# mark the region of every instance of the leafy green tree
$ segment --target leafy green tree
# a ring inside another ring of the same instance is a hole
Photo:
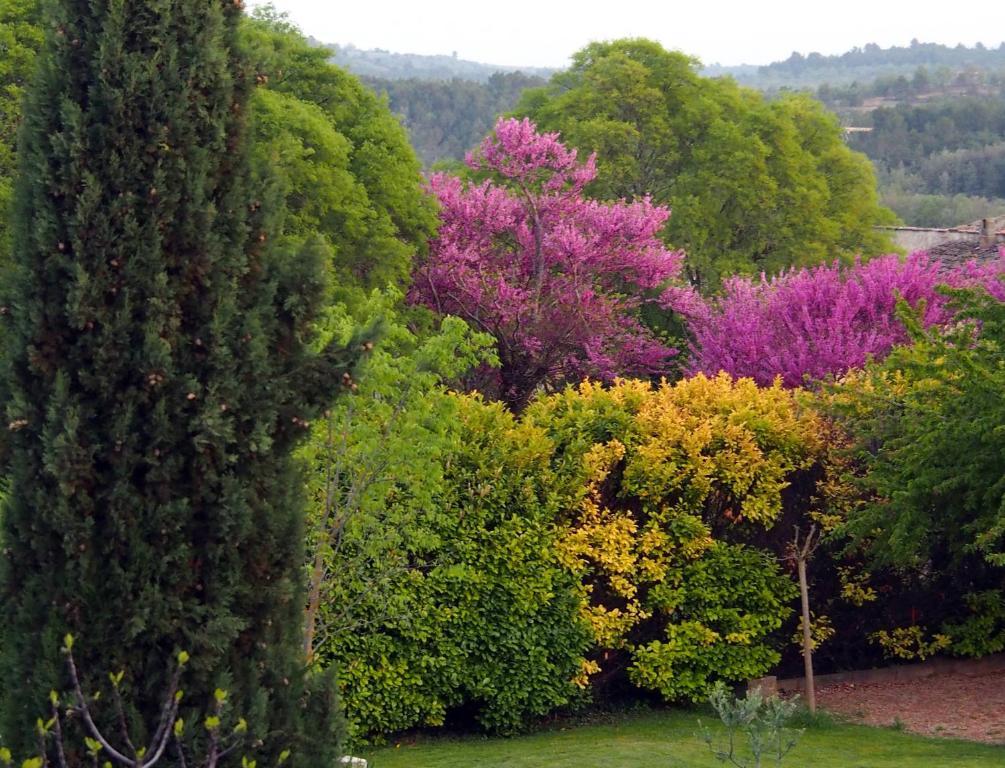
[[[275,246],[272,193],[249,183],[246,122],[253,78],[237,42],[241,3],[199,0],[93,2],[62,0],[51,3],[50,33],[26,107],[20,149],[13,270],[7,281],[3,381],[11,488],[3,510],[3,554],[0,587],[4,606],[2,732],[22,754],[34,743],[33,725],[51,689],[61,689],[62,638],[68,631],[77,636],[76,659],[88,691],[108,672],[123,668],[136,719],[154,726],[166,681],[165,661],[181,650],[191,653],[186,701],[205,712],[219,685],[270,751],[291,747],[300,766],[333,764],[332,687],[303,678],[302,623],[303,502],[292,450],[356,359],[365,341],[310,348],[311,327],[326,294],[325,255],[311,240],[292,255]]]
[[[887,655],[913,659],[939,649],[967,657],[999,652],[1005,644],[1005,441],[1001,428],[1005,415],[1002,394],[1005,390],[1005,283],[989,292],[952,292],[958,323],[949,329],[925,328],[905,307],[902,313],[915,344],[897,349],[883,363],[840,382],[827,393],[826,406],[851,438],[847,459],[860,495],[857,502],[847,507],[837,531],[846,554],[863,559],[876,576],[870,600],[878,600],[867,612],[856,611],[844,625],[859,625]]]
[[[332,299],[362,306],[373,289],[407,285],[414,257],[422,251],[436,227],[435,202],[421,190],[420,166],[405,131],[384,103],[354,77],[328,62],[325,50],[314,47],[280,14],[267,5],[241,21],[242,40],[255,71],[258,86],[250,99],[252,156],[255,173],[276,185],[282,207],[277,213],[277,235],[288,249],[297,249],[309,240],[324,254],[338,278]],[[43,38],[38,0],[0,0],[0,44],[6,52],[0,64],[0,257],[8,219],[4,201],[14,174],[16,129],[20,121],[20,99]]]
[[[277,175],[286,210],[281,226],[283,237],[295,245],[312,239],[332,264],[338,287],[333,299],[353,305],[365,304],[371,291],[392,285],[400,289],[408,285],[413,260],[436,230],[437,221],[434,201],[422,191],[420,165],[409,143],[407,133],[383,101],[351,75],[328,62],[329,51],[313,46],[276,11],[266,7],[244,22],[243,35],[260,85],[251,101],[254,156],[257,167],[270,169]]]
[[[736,272],[768,272],[860,253],[871,255],[889,246],[871,227],[892,220],[892,215],[878,205],[875,181],[867,160],[845,147],[838,122],[818,102],[796,95],[770,102],[730,80],[699,77],[696,61],[682,54],[668,52],[652,41],[637,39],[591,44],[575,55],[570,70],[555,75],[547,87],[526,91],[516,112],[533,118],[542,129],[560,131],[564,142],[598,155],[598,177],[587,191],[602,199],[652,197],[655,203],[669,205],[674,213],[665,232],[668,244],[688,251],[690,277],[700,288],[715,288],[723,276]]]
[[[0,0],[0,262],[6,259],[9,249],[9,212],[16,166],[15,153],[15,143],[21,117],[21,104],[25,88],[31,77],[37,52],[41,46],[43,36],[40,25],[40,12],[36,3],[19,0]]]
[[[855,509],[846,523],[847,531],[882,563],[922,566],[941,555],[958,563],[971,554],[981,555],[991,566],[1005,566],[1005,434],[1000,426],[1005,422],[1005,302],[987,293],[955,292],[960,322],[952,330],[924,330],[917,319],[909,317],[915,345],[896,350],[881,366],[833,390],[833,410],[855,439],[864,468],[863,486],[874,494],[873,501]]]

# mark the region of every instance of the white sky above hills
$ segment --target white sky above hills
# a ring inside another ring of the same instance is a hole
[[[503,0],[492,2],[468,0],[272,0],[277,9],[288,12],[304,33],[326,42],[407,53],[459,55],[463,59],[503,65],[565,67],[571,54],[591,41],[639,36],[654,38],[666,46],[698,57],[706,64],[764,64],[787,58],[792,52],[834,54],[874,41],[884,47],[908,44],[912,38],[952,45],[981,43],[996,48],[1005,38],[1005,2],[998,0],[720,0]]]

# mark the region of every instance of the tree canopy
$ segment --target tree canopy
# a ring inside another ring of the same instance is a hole
[[[811,98],[793,94],[771,102],[728,79],[702,78],[695,59],[662,49],[656,42],[637,39],[591,44],[576,54],[569,70],[555,75],[546,87],[525,92],[516,113],[533,118],[543,130],[559,131],[566,144],[597,154],[598,175],[586,192],[601,199],[652,197],[655,203],[671,207],[672,215],[664,237],[671,246],[686,250],[688,275],[701,288],[715,288],[723,276],[736,272],[776,272],[785,267],[883,251],[888,245],[872,225],[891,221],[893,215],[879,206],[874,175],[867,158],[846,148],[838,121]]]
[[[253,165],[257,176],[275,187],[279,197],[279,234],[292,249],[309,241],[325,255],[338,287],[330,298],[361,306],[372,289],[394,284],[399,290],[407,286],[412,260],[436,229],[435,202],[421,189],[420,166],[405,131],[383,100],[361,84],[357,78],[328,62],[328,51],[315,47],[283,17],[268,6],[241,20],[241,41],[258,81],[250,102]],[[4,201],[14,173],[16,129],[20,122],[22,94],[43,39],[38,0],[0,0],[0,43],[8,52],[0,62],[0,256],[8,219]]]
[[[254,153],[258,166],[276,174],[286,204],[282,235],[294,241],[313,240],[324,249],[333,268],[338,290],[334,298],[355,305],[363,303],[371,290],[393,286],[404,290],[409,280],[412,261],[436,229],[435,201],[422,190],[419,165],[406,133],[385,102],[362,85],[357,78],[328,62],[328,50],[313,46],[280,16],[266,9],[244,22],[243,38],[257,72],[259,85],[251,104]]]

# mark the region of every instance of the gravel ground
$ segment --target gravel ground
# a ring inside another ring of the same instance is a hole
[[[900,722],[905,730],[924,735],[958,738],[994,744],[1005,744],[1005,670],[977,675],[945,674],[914,681],[890,683],[840,684],[823,687],[816,692],[819,708],[847,717],[853,721],[879,726],[890,726]]]

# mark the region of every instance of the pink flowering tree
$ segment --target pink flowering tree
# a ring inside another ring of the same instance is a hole
[[[942,325],[952,320],[948,298],[937,290],[940,285],[955,287],[985,286],[998,300],[1005,300],[1005,250],[997,261],[949,267],[919,251],[904,259],[892,254],[848,267],[828,265],[784,273],[771,279],[733,278],[725,282],[721,295],[707,302],[693,293],[676,302],[679,310],[687,316],[691,337],[691,371],[713,373],[723,370],[737,377],[749,377],[765,385],[780,376],[786,386],[795,387],[831,375],[840,375],[869,361],[885,357],[893,347],[908,340],[906,330],[898,319],[896,309],[899,298],[922,311],[922,319],[926,326]]]
[[[583,162],[553,134],[540,134],[529,120],[501,119],[490,137],[467,160],[468,166],[489,176],[483,183],[466,183],[450,175],[433,175],[429,185],[441,204],[442,225],[425,262],[417,268],[410,298],[439,312],[458,316],[496,338],[500,365],[494,385],[500,398],[516,411],[522,410],[534,392],[588,376],[607,381],[618,375],[651,375],[666,370],[675,351],[641,324],[636,313],[646,302],[669,308],[677,291],[669,286],[681,271],[683,254],[667,250],[657,236],[671,212],[648,201],[604,203],[584,198],[583,189],[597,175],[594,156]]]

